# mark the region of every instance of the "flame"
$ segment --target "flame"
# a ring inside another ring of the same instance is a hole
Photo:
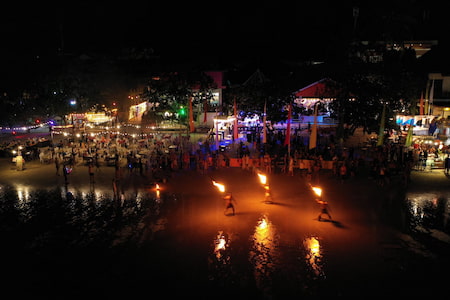
[[[162,189],[160,185],[156,183],[155,186],[156,199],[160,199],[160,193]]]
[[[267,182],[267,176],[263,174],[259,173],[257,174],[260,180],[261,184],[265,185]]]
[[[220,192],[223,192],[221,193],[225,192],[225,186],[223,184],[217,183],[217,182],[213,180],[212,182],[214,186],[216,186]]]
[[[312,189],[316,195],[320,197],[322,193],[322,189],[318,187],[312,187]]]
[[[270,196],[270,187],[267,185],[265,185],[264,188],[265,192],[265,196],[267,197]]]

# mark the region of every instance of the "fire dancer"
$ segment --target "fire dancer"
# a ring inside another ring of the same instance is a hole
[[[321,221],[323,213],[324,214],[326,214],[329,218],[329,220],[332,220],[332,218],[329,212],[328,203],[328,202],[323,200],[322,197],[322,188],[318,187],[315,187],[310,185],[312,189],[316,196],[315,202],[316,201],[321,206],[321,210],[318,216],[318,221]]]
[[[226,205],[224,213],[226,215],[229,209],[233,210],[232,211],[232,215],[235,215],[235,208],[233,202],[236,202],[231,192],[229,192],[225,194],[223,198],[225,201]]]
[[[264,195],[264,202],[267,203],[273,203],[273,200],[269,184],[268,183],[267,176],[261,173],[257,173],[258,176],[261,184],[263,185],[265,197]]]
[[[332,220],[332,218],[329,212],[328,203],[328,202],[321,199],[316,199],[316,202],[320,204],[321,206],[321,210],[318,216],[318,221],[321,221],[323,213],[324,214],[326,214],[328,216],[329,220]]]
[[[265,195],[264,202],[269,204],[274,202],[273,201],[273,200],[271,192],[270,187],[267,183],[265,186],[264,184]]]

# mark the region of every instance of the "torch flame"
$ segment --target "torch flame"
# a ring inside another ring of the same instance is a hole
[[[157,189],[155,190],[160,190],[160,188],[159,184],[156,184],[155,188]]]
[[[320,197],[322,193],[322,189],[318,187],[312,187],[312,189],[316,195]]]
[[[261,184],[265,185],[267,182],[267,176],[259,173],[257,174],[260,180]]]
[[[216,186],[219,190],[221,192],[225,192],[225,186],[223,184],[217,183],[217,182],[213,180],[212,182],[214,186]]]

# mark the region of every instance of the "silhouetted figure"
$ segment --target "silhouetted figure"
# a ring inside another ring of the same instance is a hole
[[[225,215],[230,208],[232,210],[232,214],[235,215],[235,208],[233,202],[236,202],[233,196],[232,197],[232,193],[227,193],[223,198],[225,201],[226,202],[225,213],[224,211]]]
[[[94,163],[92,162],[91,161],[88,165],[88,171],[90,179],[90,182],[91,184],[95,183],[94,178]]]
[[[68,176],[69,172],[68,171],[68,167],[69,166],[65,165],[63,167],[63,173],[65,184],[66,186],[68,183]]]
[[[66,199],[70,201],[74,200],[75,199],[73,194],[71,192],[67,192],[66,195]]]
[[[55,157],[54,162],[55,163],[56,175],[60,176],[59,172],[60,166],[60,162],[58,157]]]
[[[317,203],[319,203],[321,206],[321,210],[318,216],[318,221],[321,221],[323,213],[324,214],[326,214],[328,216],[329,220],[332,220],[332,218],[329,212],[328,203],[327,201],[323,201],[323,200],[316,199]]]
[[[447,155],[444,161],[444,167],[445,171],[444,171],[446,175],[449,175],[450,169],[450,159],[449,155]]]
[[[273,198],[271,192],[270,187],[267,183],[265,186],[264,184],[264,194],[265,192],[264,201],[266,203],[273,203]]]
[[[120,199],[119,198],[120,196],[118,190],[118,180],[117,178],[113,178],[112,182],[114,195],[114,200]]]

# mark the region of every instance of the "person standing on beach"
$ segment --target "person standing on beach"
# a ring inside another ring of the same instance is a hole
[[[225,215],[230,208],[232,211],[232,215],[235,215],[235,208],[233,202],[235,202],[235,200],[231,193],[227,193],[224,197],[223,199],[224,199],[226,203],[225,212],[224,211]]]
[[[68,183],[68,167],[67,165],[63,165],[63,173],[65,185],[69,184]]]
[[[321,199],[316,199],[316,202],[320,204],[321,208],[320,212],[318,216],[318,221],[321,221],[323,213],[324,214],[326,214],[328,216],[329,220],[332,220],[332,218],[329,212],[328,202]]]
[[[450,154],[447,154],[446,158],[444,160],[444,171],[446,175],[449,175],[450,171],[450,158],[449,156]]]
[[[90,182],[91,184],[95,183],[94,178],[94,163],[92,162],[91,161],[88,165],[88,171],[90,179]]]
[[[54,160],[56,171],[56,175],[60,176],[59,172],[60,168],[60,165],[59,158],[56,156]]]

